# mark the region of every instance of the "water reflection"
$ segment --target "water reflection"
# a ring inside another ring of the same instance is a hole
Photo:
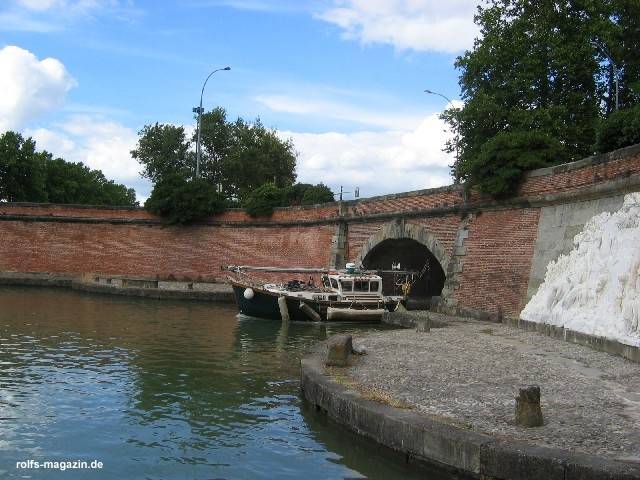
[[[65,472],[81,478],[308,478],[418,478],[422,472],[408,470],[400,457],[371,461],[371,451],[380,456],[370,445],[335,427],[328,427],[311,412],[301,413],[298,391],[299,358],[303,350],[332,331],[354,328],[275,322],[236,316],[235,307],[216,307],[206,303],[167,302],[88,295],[62,290],[1,288],[0,299],[0,476],[35,478],[60,478],[60,471],[16,470],[15,462],[28,459],[45,460],[99,459],[106,465],[102,471]]]

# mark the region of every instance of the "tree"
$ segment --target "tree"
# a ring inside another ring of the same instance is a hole
[[[597,151],[603,153],[634,144],[640,143],[640,103],[632,107],[614,111],[605,121],[604,119],[598,131],[597,140]]]
[[[211,180],[214,184],[219,185],[226,198],[242,199],[250,192],[268,182],[273,182],[278,188],[292,184],[295,179],[296,153],[291,140],[282,140],[278,137],[276,129],[267,129],[258,118],[251,124],[239,117],[235,122],[229,122],[226,117],[226,111],[220,106],[202,116],[202,176]]]
[[[36,152],[36,143],[31,138],[25,139],[18,133],[9,131],[0,136],[0,200],[13,201],[65,203],[69,204],[122,205],[132,206],[137,204],[134,190],[105,178],[100,170],[92,170],[81,163],[71,163],[59,158],[53,159],[52,155],[46,151]]]
[[[165,224],[188,224],[223,211],[225,207],[224,199],[207,180],[201,178],[193,179],[186,179],[181,173],[174,173],[163,176],[155,185],[150,196],[145,203],[145,208],[151,212],[162,217]]]
[[[46,168],[46,186],[48,201],[52,203],[127,206],[137,205],[135,190],[109,180],[98,170],[92,170],[81,163],[71,163],[59,158],[54,159],[50,158],[45,164]]]
[[[607,61],[603,60],[600,44],[607,44],[620,61],[629,60],[621,69],[631,92],[631,73],[637,71],[631,59],[637,59],[638,29],[640,16],[629,18],[627,13],[639,11],[632,0],[546,0],[538,2],[527,0],[491,0],[486,7],[479,7],[475,20],[481,28],[481,38],[476,40],[473,48],[457,59],[455,66],[461,70],[460,83],[464,105],[461,109],[448,109],[442,116],[458,134],[447,146],[448,152],[458,152],[452,172],[456,181],[478,180],[476,165],[488,160],[500,161],[501,156],[487,156],[485,144],[501,133],[521,134],[534,131],[547,138],[556,139],[564,148],[554,150],[558,153],[553,163],[561,163],[593,154],[596,130],[601,118],[610,111],[611,87],[607,79]],[[529,156],[517,169],[522,172],[534,165],[549,161],[545,154],[534,162]],[[514,142],[508,141],[509,145],[526,145],[521,136]],[[625,48],[614,52],[612,46],[620,41]],[[491,168],[498,172],[500,164]]]
[[[36,143],[30,138],[25,140],[18,132],[7,131],[0,138],[0,200],[15,202],[47,202],[45,163],[47,159],[46,154],[35,152]]]
[[[201,176],[217,187],[228,200],[241,200],[252,191],[269,181],[280,187],[289,186],[295,179],[296,153],[292,141],[280,139],[276,130],[267,128],[257,118],[252,124],[239,117],[235,122],[228,121],[226,112],[221,106],[201,116],[201,148],[202,156],[200,168]],[[189,149],[195,140],[195,134],[191,143],[186,140],[182,127],[156,124],[146,126],[139,132],[140,136],[137,147],[131,153],[143,166],[145,175],[157,183],[165,174],[180,173],[186,178],[194,175],[193,152]]]
[[[190,145],[186,138],[184,127],[156,123],[152,125],[146,125],[138,132],[139,138],[136,148],[129,153],[143,166],[143,175],[155,182],[168,175],[179,173],[186,177],[191,176],[195,165],[193,154],[189,150]]]

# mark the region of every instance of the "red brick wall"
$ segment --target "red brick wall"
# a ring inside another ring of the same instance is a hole
[[[487,211],[476,214],[469,224],[469,234],[465,241],[466,255],[462,257],[462,271],[458,276],[460,287],[455,293],[454,297],[458,302],[458,307],[469,308],[490,312],[497,312],[501,309],[504,315],[517,315],[524,307],[535,245],[540,209],[513,209],[501,211]]]
[[[278,266],[324,267],[331,264],[332,239],[336,232],[334,220],[338,215],[338,203],[308,208],[279,209],[269,219],[252,219],[241,210],[232,210],[211,218],[214,224],[185,227],[161,227],[153,216],[141,209],[111,209],[107,208],[47,205],[0,204],[0,271],[61,273],[70,274],[94,273],[167,278],[225,278],[219,266],[230,264],[248,264]],[[406,221],[421,225],[438,240],[450,257],[463,265],[458,277],[459,287],[453,292],[458,307],[494,312],[501,310],[504,315],[518,314],[525,301],[537,232],[539,208],[497,210],[488,208],[473,214],[464,243],[466,255],[454,257],[454,242],[461,223],[461,213],[453,211],[447,214],[415,216],[416,211],[462,206],[462,192],[459,186],[344,203],[343,212],[349,223],[346,246],[346,259],[355,259],[368,239],[396,217],[407,215]],[[521,195],[530,197],[577,190],[623,178],[638,179],[640,175],[640,149],[633,147],[592,162],[557,168],[555,173],[529,176],[521,188]],[[388,216],[362,219],[368,215]],[[475,193],[472,200],[481,198]]]
[[[167,228],[130,224],[3,221],[0,225],[2,240],[0,247],[0,271],[61,273],[66,274],[99,273],[151,277],[204,278],[225,278],[225,273],[220,271],[220,265],[237,264],[314,267],[328,265],[331,241],[334,231],[334,226],[290,227],[275,228],[263,227],[241,228],[208,226],[174,227]]]

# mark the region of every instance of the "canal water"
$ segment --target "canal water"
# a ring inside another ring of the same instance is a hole
[[[360,478],[383,479],[444,478],[406,465],[402,458],[347,431],[306,406],[298,397],[299,359],[307,347],[333,333],[371,327],[300,324],[292,323],[286,328],[277,322],[238,316],[234,306],[215,306],[209,303],[160,301],[86,294],[67,290],[7,287],[0,288],[0,478],[179,479],[321,479]],[[56,469],[28,468],[29,462],[102,461],[102,468],[92,470]]]

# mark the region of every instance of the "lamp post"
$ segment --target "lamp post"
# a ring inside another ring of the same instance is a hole
[[[428,89],[426,89],[425,88],[424,93],[435,95],[437,95],[443,98],[450,104],[453,106],[453,102],[447,97],[444,95],[440,93],[432,91]]]
[[[607,57],[612,67],[615,85],[615,110],[619,110],[619,91],[618,70],[617,66],[606,47],[595,41],[589,42],[598,49]]]
[[[458,121],[457,118],[455,124],[456,133],[455,131],[456,136],[455,149],[455,156],[456,162],[455,160],[454,175],[457,168],[457,163],[459,156],[459,148],[458,144],[457,137],[459,133],[459,128]],[[453,103],[451,99],[444,95],[440,93],[427,89],[425,89],[424,92],[425,93],[439,96],[446,100],[448,105],[450,104],[453,108]],[[459,180],[455,180],[456,182]]]
[[[196,155],[196,167],[195,178],[198,178],[200,174],[201,150],[201,118],[203,111],[202,102],[203,104],[203,95],[205,87],[210,77],[215,73],[219,71],[226,71],[230,70],[230,67],[226,67],[217,69],[211,72],[206,79],[203,85],[201,92],[200,102],[198,107],[193,108],[193,112],[198,114],[197,132]]]

